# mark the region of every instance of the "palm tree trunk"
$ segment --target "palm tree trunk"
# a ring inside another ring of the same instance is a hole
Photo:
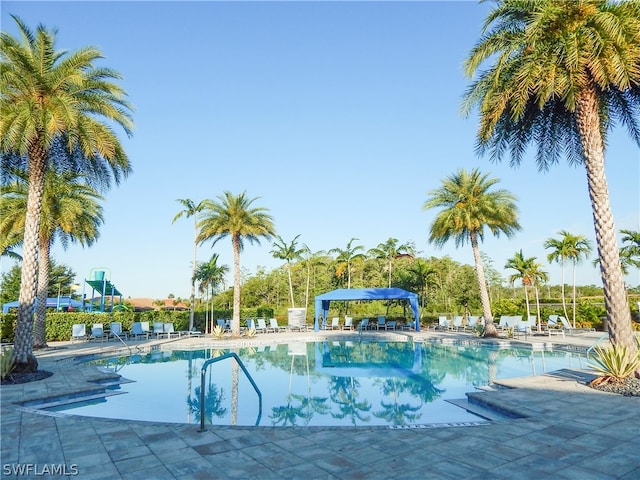
[[[617,243],[615,235],[616,231],[612,215],[605,171],[604,154],[604,145],[600,129],[600,120],[595,90],[588,89],[580,93],[577,104],[577,123],[584,155],[589,194],[592,204],[596,241],[598,249],[610,340],[613,346],[626,346],[632,356],[638,355],[631,325],[631,316],[625,289]]]
[[[525,300],[526,304],[527,318],[527,320],[530,315],[530,307],[528,293],[527,286],[525,283],[524,288]]]
[[[289,290],[291,305],[292,308],[295,308],[294,301],[293,288],[292,283],[291,268],[290,263],[287,267],[289,286]]]
[[[561,271],[562,279],[561,290],[562,302],[563,310],[565,318],[568,318],[567,309],[566,310],[565,291],[565,268],[564,257],[562,257],[561,260]]]
[[[535,287],[536,304],[537,312],[537,328],[538,332],[541,332],[541,321],[540,310],[539,293],[538,288],[536,282]]]
[[[572,315],[573,327],[575,330],[576,326],[576,261],[573,262],[572,283],[572,302],[573,310]]]
[[[240,267],[240,240],[236,235],[232,239],[233,252],[234,258],[234,280],[233,303],[232,330],[232,336],[239,337],[240,335],[240,299],[241,281],[240,274],[241,276]]]
[[[33,349],[47,348],[46,337],[46,306],[48,295],[50,251],[50,244],[48,240],[41,240],[39,249],[37,291],[37,297],[35,321],[34,328]]]
[[[483,314],[485,321],[484,336],[494,337],[498,335],[497,329],[493,323],[493,319],[488,294],[486,280],[483,267],[482,259],[478,245],[476,233],[472,231],[470,234],[470,241],[473,252],[480,294],[481,302],[483,310]]]
[[[29,150],[29,185],[23,244],[23,255],[17,324],[14,335],[14,346],[13,355],[15,373],[28,373],[37,371],[38,364],[32,350],[33,336],[33,324],[34,302],[37,284],[39,224],[40,220],[46,165],[46,155],[39,142],[35,140]]]
[[[193,330],[194,325],[195,305],[195,284],[196,280],[195,277],[197,265],[197,239],[198,235],[197,226],[197,220],[194,212],[194,218],[195,236],[194,240],[193,261],[192,267],[191,288],[190,301],[191,303],[190,308],[189,327],[189,331]]]

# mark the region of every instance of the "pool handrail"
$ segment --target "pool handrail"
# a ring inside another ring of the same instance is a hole
[[[261,419],[262,409],[262,394],[241,360],[235,352],[230,352],[221,356],[209,359],[203,365],[201,369],[201,384],[199,412],[200,420],[200,427],[199,432],[205,432],[204,422],[205,387],[205,376],[207,368],[210,364],[232,357],[234,358],[245,374],[256,392],[259,400],[259,408],[258,415],[255,426],[259,425]]]

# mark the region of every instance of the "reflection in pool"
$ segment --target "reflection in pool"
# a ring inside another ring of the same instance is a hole
[[[420,424],[474,422],[482,419],[446,401],[465,398],[465,393],[496,379],[524,376],[565,368],[583,368],[584,358],[574,353],[471,345],[455,346],[432,343],[342,341],[278,344],[234,349],[262,392],[263,406],[259,424],[263,426],[367,426],[380,425],[399,426]],[[201,367],[207,359],[222,355],[230,350],[195,350],[157,351],[149,354],[99,360],[94,363],[115,371],[133,382],[116,387],[127,394],[111,396],[98,405],[76,404],[64,411],[73,414],[125,419],[199,424]],[[205,423],[217,425],[255,425],[258,414],[258,397],[234,360],[226,359],[208,366],[205,376]]]

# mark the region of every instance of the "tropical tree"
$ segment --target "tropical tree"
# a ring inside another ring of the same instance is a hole
[[[620,249],[620,254],[623,273],[628,274],[630,268],[640,268],[640,231],[625,230],[621,230],[622,236],[621,240],[624,244]]]
[[[274,249],[270,252],[275,259],[286,260],[288,277],[291,307],[295,309],[291,269],[291,262],[300,258],[304,252],[304,248],[297,249],[297,240],[300,236],[300,234],[294,237],[292,241],[288,243],[281,237],[277,235],[273,244]]]
[[[65,250],[70,243],[78,243],[84,246],[91,246],[99,237],[99,228],[104,220],[100,203],[103,199],[95,189],[85,183],[83,175],[70,171],[57,172],[50,169],[46,172],[42,202],[42,218],[40,222],[38,252],[37,301],[36,315],[33,338],[33,348],[46,348],[46,304],[49,288],[50,250],[57,237]],[[23,231],[27,207],[28,187],[28,173],[16,170],[13,174],[17,181],[9,184],[3,189],[0,207],[0,232]]]
[[[443,180],[441,187],[429,192],[430,197],[424,204],[424,211],[436,208],[442,209],[431,224],[429,242],[441,247],[453,238],[457,247],[469,242],[472,248],[483,313],[485,320],[485,336],[497,336],[498,332],[493,322],[485,275],[478,242],[483,241],[486,228],[496,237],[503,233],[510,238],[520,227],[516,217],[518,212],[515,202],[515,196],[504,189],[489,191],[499,180],[474,169],[470,172],[461,169]]]
[[[193,257],[191,281],[190,311],[189,324],[189,330],[193,330],[194,324],[195,298],[195,288],[197,261],[197,249],[198,223],[197,214],[203,209],[203,202],[201,202],[196,205],[191,199],[186,198],[175,200],[180,203],[184,208],[174,216],[172,223],[184,216],[188,218],[193,216],[194,220],[194,236]]]
[[[581,235],[574,235],[564,230],[559,232],[561,239],[548,239],[544,244],[544,248],[555,248],[548,256],[548,261],[561,260],[563,267],[562,286],[563,306],[565,317],[568,317],[564,297],[564,261],[568,260],[572,262],[572,297],[573,313],[572,311],[573,326],[575,329],[576,315],[576,267],[583,257],[586,258],[592,250],[591,244],[585,236]]]
[[[393,264],[396,259],[403,257],[411,257],[415,256],[415,247],[410,243],[406,243],[398,245],[399,240],[391,237],[385,242],[381,243],[376,247],[369,250],[368,254],[376,258],[384,260],[386,263],[386,267],[388,275],[388,287],[391,287]]]
[[[538,287],[538,283],[547,281],[548,278],[547,273],[541,270],[541,264],[536,261],[536,257],[525,258],[521,249],[512,258],[507,260],[505,267],[516,270],[517,271],[508,278],[511,283],[517,280],[521,281],[524,289],[527,312],[527,319],[531,315],[530,310],[530,304],[528,294],[528,287],[534,287],[535,291],[537,312],[537,322],[539,330],[540,328],[540,309]]]
[[[422,258],[417,258],[411,269],[411,273],[415,276],[419,289],[421,301],[421,307],[424,308],[424,303],[427,297],[427,287],[432,278],[436,276],[437,272],[432,264],[428,263]]]
[[[196,240],[200,244],[212,239],[214,245],[223,238],[230,237],[233,249],[234,269],[232,335],[240,336],[240,299],[241,283],[240,254],[244,247],[245,242],[260,244],[260,238],[269,239],[275,235],[275,229],[272,218],[266,208],[254,207],[253,203],[260,197],[252,198],[247,198],[246,191],[236,196],[227,191],[217,197],[218,201],[207,199],[203,201],[202,218],[198,224],[200,230]]]
[[[481,72],[465,93],[463,111],[467,115],[478,106],[480,118],[476,148],[481,155],[489,152],[494,161],[510,155],[512,165],[520,165],[529,144],[537,145],[536,161],[540,170],[546,170],[566,155],[570,164],[584,164],[593,214],[610,338],[613,345],[626,346],[634,356],[637,351],[631,325],[631,318],[619,257],[605,171],[605,150],[607,133],[618,121],[626,126],[635,142],[640,145],[640,124],[637,113],[640,103],[640,1],[579,0],[562,2],[555,0],[507,0],[498,2],[486,19],[482,36],[472,50],[465,64],[465,73],[472,78],[481,65],[491,61],[489,68]]]
[[[73,52],[56,50],[56,33],[39,24],[35,34],[18,18],[14,16],[20,35],[18,39],[5,32],[0,33],[0,152],[25,158],[29,175],[29,186],[23,243],[23,261],[18,316],[15,332],[13,356],[16,372],[32,372],[38,369],[32,346],[34,301],[37,283],[39,233],[45,173],[52,158],[50,151],[56,140],[63,138],[68,152],[81,152],[74,167],[77,172],[101,172],[103,176],[112,175],[116,183],[131,170],[128,158],[112,125],[121,126],[127,135],[131,135],[133,124],[125,92],[113,81],[120,79],[119,74],[108,68],[94,65],[103,55],[95,48],[89,46]]]
[[[210,291],[211,295],[211,302],[212,322],[213,320],[213,315],[214,297],[216,290],[219,286],[224,284],[225,277],[229,269],[227,265],[218,265],[219,255],[220,254],[214,253],[211,257],[208,262],[202,262],[198,264],[194,276],[193,284],[195,281],[199,281],[199,289],[201,293]]]
[[[328,251],[331,255],[335,254],[338,265],[338,269],[336,275],[340,277],[346,267],[347,273],[347,288],[351,289],[352,266],[355,261],[362,260],[366,257],[364,253],[357,253],[365,251],[363,245],[353,245],[353,243],[359,239],[356,238],[351,238],[347,244],[346,249],[335,248]]]

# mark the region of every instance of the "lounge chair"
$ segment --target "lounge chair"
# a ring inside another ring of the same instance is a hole
[[[409,330],[407,331],[415,330],[415,321],[411,320],[406,320],[404,324],[402,324],[401,329],[402,330]]]
[[[512,328],[514,327],[514,323],[513,316],[506,315],[502,315],[499,320],[497,327],[497,329],[503,332],[508,328]]]
[[[159,339],[166,336],[168,339],[168,335],[164,333],[164,323],[160,322],[154,322],[153,325],[153,335],[155,335],[157,339]]]
[[[345,316],[345,321],[343,327],[342,325],[342,330],[353,330],[353,318],[350,316]]]
[[[339,318],[340,317],[333,317],[330,325],[327,325],[327,329],[329,330],[340,329]]]
[[[388,330],[396,330],[397,326],[397,321],[393,320],[391,321],[386,322],[385,329]]]
[[[471,315],[467,317],[467,322],[464,328],[465,331],[469,331],[474,332],[477,327],[480,317],[478,316]]]
[[[276,318],[270,318],[269,323],[270,321],[270,327],[273,331],[277,333],[283,331],[287,331],[286,327],[283,327],[279,326],[278,321]]]
[[[362,318],[358,325],[358,330],[360,331],[367,330],[369,327],[369,319],[367,318]]]
[[[379,315],[377,318],[377,324],[375,324],[376,329],[386,329],[386,317],[383,315]]]
[[[182,336],[180,332],[175,331],[174,326],[175,325],[171,322],[167,323],[164,323],[163,327],[163,331],[167,336],[167,338],[171,338],[173,336],[179,337]]]
[[[449,328],[449,320],[446,316],[442,315],[440,315],[438,320],[438,324],[436,328],[438,330],[448,330]]]
[[[270,331],[274,331],[274,330],[267,326],[266,323],[266,319],[264,318],[258,318],[257,321],[257,329],[256,329],[258,332],[267,333]]]
[[[127,338],[127,334],[122,330],[122,323],[120,322],[111,322],[109,331],[107,339],[114,338],[126,339]]]
[[[71,340],[72,342],[76,340],[87,340],[86,328],[86,324],[73,324],[72,329],[72,333]]]
[[[224,319],[217,319],[216,322],[217,326],[221,328],[223,331],[224,332],[228,331],[228,329],[226,323]]]
[[[559,318],[559,315],[549,315],[546,328],[544,331],[549,337],[553,335],[561,335],[564,339],[565,332],[561,325],[563,325]]]
[[[132,325],[132,330],[131,328],[130,336],[134,339],[138,339],[138,337],[143,337],[147,340],[149,338],[149,334],[148,330],[143,329],[142,322],[134,322]]]
[[[450,325],[450,329],[455,331],[464,330],[463,320],[462,316],[457,315],[455,316],[454,316],[452,325]]]
[[[102,342],[104,341],[106,337],[102,323],[94,323],[91,329],[91,333],[90,340],[92,340],[97,341],[98,339]]]

